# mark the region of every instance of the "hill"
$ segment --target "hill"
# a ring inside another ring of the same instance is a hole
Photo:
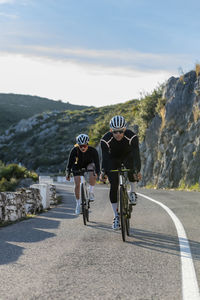
[[[130,113],[138,101],[132,100],[125,104],[108,106],[100,108],[89,108],[82,110],[55,112],[43,113],[32,117],[26,120],[22,120],[17,124],[10,127],[4,134],[0,136],[0,160],[6,163],[21,163],[27,168],[40,173],[51,173],[64,172],[70,149],[74,145],[76,136],[82,132],[87,133],[91,136],[91,145],[98,146],[99,138],[101,132],[109,130],[109,119],[112,117],[113,113],[119,113],[123,110],[124,114]],[[105,126],[103,129],[97,125],[105,121]]]
[[[39,173],[51,173],[64,172],[71,147],[74,145],[76,136],[81,133],[88,133],[90,137],[90,144],[98,148],[99,142],[101,137],[109,128],[109,121],[113,115],[120,114],[125,117],[129,128],[133,129],[139,135],[142,164],[142,172],[143,178],[141,184],[143,186],[151,186],[161,188],[178,188],[195,187],[199,188],[200,182],[200,82],[200,74],[192,71],[179,78],[170,78],[164,85],[159,87],[150,94],[148,94],[139,100],[132,100],[120,104],[96,108],[88,108],[80,110],[55,111],[36,115],[26,120],[22,120],[17,124],[12,126],[0,136],[0,159],[5,163],[17,163],[21,162],[28,170],[33,170]]]
[[[0,134],[10,126],[17,123],[22,119],[27,119],[34,115],[44,112],[54,111],[73,110],[79,110],[86,108],[86,106],[74,105],[69,103],[65,103],[61,101],[56,101],[45,98],[34,96],[26,95],[10,94],[6,94],[0,93]]]
[[[68,110],[60,112],[56,111],[38,114],[26,120],[22,120],[18,123],[12,126],[0,136],[0,159],[5,163],[21,163],[26,167],[39,173],[51,173],[64,172],[70,149],[74,145],[76,136],[82,132],[90,134],[90,144],[97,147],[102,136],[105,132],[109,130],[109,122],[113,115],[120,114],[124,115],[129,127],[137,131],[137,123],[140,128],[140,139],[144,139],[144,133],[150,121],[155,115],[155,108],[162,93],[162,87],[147,96],[142,101],[136,100],[131,100],[124,103],[97,108],[88,108],[74,111]]]

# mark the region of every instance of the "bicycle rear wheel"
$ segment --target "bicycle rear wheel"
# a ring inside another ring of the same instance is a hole
[[[81,183],[81,202],[82,208],[83,222],[85,226],[86,224],[87,216],[86,201],[85,192],[85,188],[83,183]]]
[[[125,243],[126,237],[126,214],[124,205],[125,197],[124,190],[122,186],[120,186],[119,203],[120,201],[120,212],[121,228],[122,235],[122,239]]]

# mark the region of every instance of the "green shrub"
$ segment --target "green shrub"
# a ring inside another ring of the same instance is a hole
[[[140,102],[138,106],[138,110],[135,116],[136,118],[137,125],[139,126],[140,132],[140,140],[143,140],[145,136],[146,130],[149,126],[152,120],[158,112],[159,107],[164,104],[164,99],[161,105],[161,101],[162,95],[164,85],[161,85],[150,94],[147,94],[144,98],[140,100]]]
[[[122,115],[126,120],[128,127],[132,127],[135,125],[139,125],[139,137],[141,142],[144,139],[146,131],[152,120],[158,112],[159,108],[164,105],[164,100],[161,101],[164,84],[157,87],[152,93],[146,94],[141,100],[133,99],[135,100],[130,100],[126,102],[115,105],[106,106],[106,107],[99,108],[98,115],[95,120],[94,124],[91,125],[89,129],[90,145],[97,146],[100,140],[104,133],[106,133],[109,129],[109,122],[111,118],[115,115]]]
[[[5,179],[9,180],[13,177],[17,179],[25,177],[24,176],[24,172],[25,174],[26,168],[24,167],[22,167],[16,164],[10,164],[6,166],[4,166],[4,167],[0,169],[0,178],[4,177]]]
[[[20,180],[21,179],[27,178],[31,178],[35,181],[39,180],[38,179],[38,174],[35,173],[35,172],[27,170],[26,168],[17,164],[10,164],[6,165],[2,162],[0,160],[0,190],[1,192],[8,191],[14,191],[16,187]]]
[[[30,171],[26,170],[24,176],[24,178],[30,178],[34,180],[35,182],[38,181],[38,174],[36,172],[32,171]]]
[[[20,180],[18,180],[15,178],[11,178],[11,180],[7,180],[7,179],[3,177],[0,181],[0,190],[1,192],[10,191],[14,191],[19,181]]]

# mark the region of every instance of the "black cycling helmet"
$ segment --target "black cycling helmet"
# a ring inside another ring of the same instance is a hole
[[[89,140],[89,136],[86,134],[81,134],[76,137],[77,144],[81,145],[88,144]]]
[[[126,127],[126,123],[124,117],[119,115],[117,115],[113,117],[110,121],[110,128],[113,130],[121,129]]]

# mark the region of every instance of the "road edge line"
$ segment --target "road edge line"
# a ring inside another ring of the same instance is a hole
[[[159,205],[170,215],[171,219],[172,219],[177,231],[179,242],[181,259],[182,279],[182,292],[183,300],[200,300],[200,295],[199,290],[198,283],[194,266],[192,256],[188,239],[184,228],[182,224],[178,218],[172,211],[172,210],[162,203],[141,193],[137,193],[138,195]]]

